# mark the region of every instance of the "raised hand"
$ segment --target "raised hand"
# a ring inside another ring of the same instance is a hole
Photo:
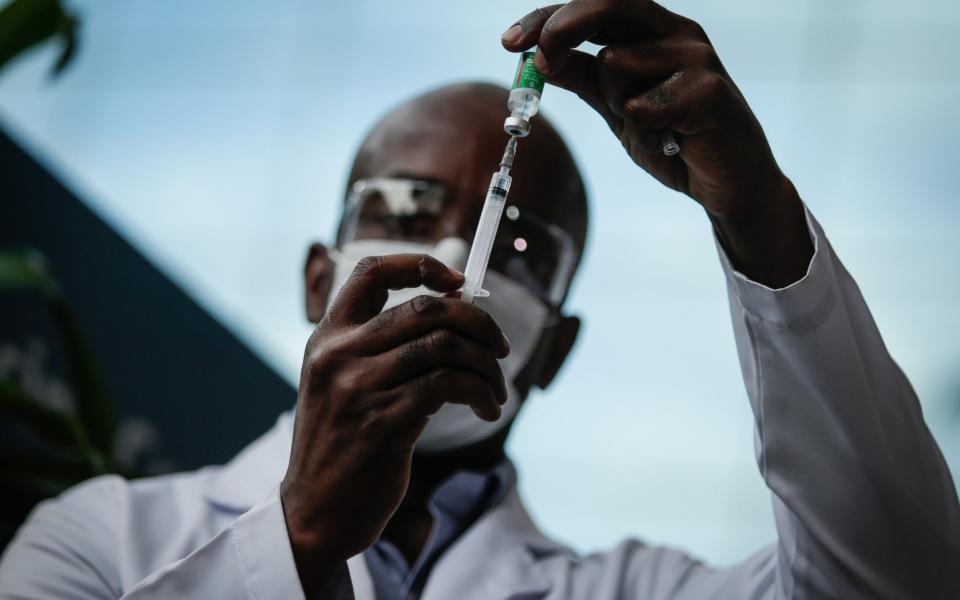
[[[407,491],[414,446],[430,417],[446,402],[466,404],[482,419],[496,420],[508,395],[498,361],[509,353],[508,342],[490,316],[478,307],[452,298],[421,296],[381,313],[390,289],[427,287],[438,292],[453,292],[463,284],[463,276],[424,254],[369,257],[360,262],[308,341],[302,368],[289,469],[281,485],[281,499],[298,570],[307,597],[311,597],[335,565],[360,552],[377,540]]]
[[[736,265],[749,275],[773,286],[790,284],[804,274],[812,251],[798,195],[776,163],[762,129],[739,89],[729,76],[700,25],[649,0],[573,0],[567,4],[549,6],[527,14],[505,32],[501,41],[508,50],[521,51],[538,44],[535,66],[548,77],[548,82],[576,93],[602,116],[633,161],[661,182],[692,197],[704,207]],[[661,134],[672,130],[682,149],[678,156],[665,156],[661,150]],[[574,49],[586,40],[602,45],[596,56]]]

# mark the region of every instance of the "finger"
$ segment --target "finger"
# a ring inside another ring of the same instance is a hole
[[[602,36],[605,41],[618,41],[637,40],[667,33],[684,19],[649,0],[626,2],[618,0],[573,0],[554,12],[542,25],[537,41],[539,46],[534,66],[544,74],[549,75],[561,68],[570,51],[584,42]]]
[[[599,64],[596,57],[584,52],[573,49],[562,67],[553,74],[547,78],[550,83],[574,93],[599,113],[614,133],[619,136],[622,126],[622,118],[613,112],[604,98],[600,87]]]
[[[564,5],[562,4],[556,4],[537,9],[521,18],[505,31],[501,37],[501,42],[506,49],[512,51],[523,51],[534,45],[544,24],[550,16]]]
[[[611,113],[623,118],[622,107],[625,100],[652,87],[666,79],[680,68],[683,47],[679,44],[644,42],[639,44],[606,46],[597,53],[599,89]]]
[[[640,166],[652,174],[661,182],[680,191],[689,190],[689,169],[691,165],[705,164],[717,157],[709,152],[697,154],[696,146],[685,141],[716,134],[719,130],[719,121],[729,114],[728,108],[736,92],[729,81],[717,73],[702,71],[689,73],[679,72],[649,90],[626,100],[623,105],[624,125],[620,139],[626,150]],[[660,136],[665,129],[676,132],[679,144],[687,149],[680,155],[680,159],[663,155]],[[711,106],[711,111],[704,111],[702,106]]]
[[[364,324],[358,333],[359,352],[369,355],[378,354],[439,329],[449,329],[484,346],[497,357],[501,358],[509,354],[509,343],[500,328],[490,315],[477,306],[454,299],[429,296],[419,296],[409,301],[383,312]]]
[[[519,52],[528,49],[536,44],[540,32],[545,22],[550,16],[564,5],[560,3],[537,9],[526,15],[505,30],[501,36],[501,43],[508,51]],[[601,32],[590,38],[591,42],[598,44],[605,45],[612,41]]]
[[[624,117],[624,126],[620,138],[622,143],[629,154],[634,157],[647,156],[646,162],[658,162],[662,153],[662,133],[667,130],[679,131],[679,123],[687,121],[687,111],[691,109],[689,100],[683,101],[684,90],[681,84],[684,74],[680,73],[672,76],[654,86],[624,100],[621,106],[621,113]]]
[[[713,47],[707,42],[695,39],[666,39],[662,40],[645,40],[640,42],[612,44],[601,49],[598,54],[602,69],[611,73],[633,78],[640,77],[651,83],[662,80],[672,72],[681,69],[704,68],[722,72],[722,66]]]
[[[479,381],[491,389],[498,404],[506,403],[507,390],[502,371],[496,357],[485,347],[448,329],[438,329],[368,360],[367,377],[370,389],[378,390],[389,389],[441,367],[474,373],[480,377]]]
[[[488,421],[494,421],[500,417],[501,410],[492,391],[477,374],[466,371],[460,371],[440,367],[397,387],[401,394],[394,410],[400,414],[417,415],[431,415],[436,413],[444,403],[450,402],[469,406],[479,418]]]
[[[479,418],[493,422],[501,416],[501,409],[496,403],[489,388],[481,382],[476,374],[469,372],[459,372],[444,368],[433,370],[390,390],[377,394],[379,407],[364,420],[377,437],[395,445],[400,449],[411,449],[416,443],[430,419],[448,400],[455,399],[460,403],[470,407]]]
[[[367,257],[359,262],[335,299],[328,316],[332,323],[363,323],[380,313],[388,298],[389,290],[393,290],[423,286],[438,292],[453,292],[463,284],[463,275],[447,267],[437,260],[426,255],[414,254],[400,254],[387,256]]]
[[[718,126],[718,115],[724,115],[724,107],[732,96],[731,84],[722,76],[712,72],[703,71],[693,73],[677,72],[654,87],[624,101],[622,111],[626,125],[644,131],[659,131],[671,129],[681,134],[692,135],[708,133]],[[711,111],[697,110],[703,106],[711,106]]]

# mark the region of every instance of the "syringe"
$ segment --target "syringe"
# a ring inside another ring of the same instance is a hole
[[[484,204],[464,273],[465,281],[461,296],[463,301],[473,303],[475,297],[484,297],[490,294],[481,288],[498,227],[512,180],[509,173],[513,163],[517,144],[517,137],[512,135],[506,146],[498,172],[494,173]]]

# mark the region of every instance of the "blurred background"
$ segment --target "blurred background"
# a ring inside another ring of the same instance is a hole
[[[71,0],[62,4],[79,19],[75,57],[59,77],[50,77],[63,43],[43,43],[0,71],[0,129],[171,281],[245,347],[284,383],[239,405],[209,392],[211,404],[177,408],[162,427],[152,426],[134,396],[156,384],[135,378],[114,394],[121,433],[160,448],[148,472],[195,466],[188,439],[174,439],[198,414],[218,405],[216,428],[202,427],[224,460],[271,420],[244,424],[248,414],[271,415],[291,404],[308,327],[303,316],[301,272],[308,242],[331,239],[351,158],[367,129],[390,106],[429,88],[461,79],[509,84],[517,60],[499,45],[499,34],[536,2],[375,2]],[[661,187],[631,163],[599,117],[575,97],[548,85],[542,109],[566,138],[585,174],[593,207],[588,249],[567,308],[586,319],[580,341],[557,382],[527,405],[509,444],[532,515],[547,532],[585,552],[606,547],[627,536],[682,548],[721,566],[739,560],[775,538],[769,496],[753,460],[752,421],[733,344],[724,285],[707,221],[693,202]],[[954,1],[931,0],[920,6],[893,0],[770,2],[689,0],[664,4],[700,22],[762,122],[783,170],[792,178],[864,292],[891,352],[915,385],[930,425],[955,473],[960,473],[960,279],[956,263],[960,250],[956,139],[960,134],[960,10]],[[163,303],[128,315],[133,329],[163,311]],[[183,386],[206,378],[201,361]],[[74,222],[65,215],[58,226],[69,232]]]

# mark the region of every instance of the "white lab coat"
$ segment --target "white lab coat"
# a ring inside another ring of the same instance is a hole
[[[627,540],[608,552],[582,557],[540,533],[525,511],[514,488],[501,504],[484,514],[438,561],[426,583],[423,600],[484,600],[549,598],[665,600],[669,599],[880,598],[911,599],[960,598],[960,510],[950,473],[925,425],[911,386],[888,354],[857,287],[832,252],[820,227],[809,217],[816,252],[806,277],[786,289],[773,291],[736,274],[721,251],[741,366],[755,419],[756,454],[760,470],[772,493],[779,540],[732,569],[713,569],[678,551]],[[284,414],[273,428],[225,466],[131,482],[110,476],[93,479],[38,507],[7,551],[0,566],[0,596],[7,598],[149,599],[158,598],[303,598],[276,489],[288,461],[292,415]],[[349,579],[358,599],[373,598],[373,586],[361,556],[349,560]],[[350,595],[342,588],[323,594],[327,597]]]

